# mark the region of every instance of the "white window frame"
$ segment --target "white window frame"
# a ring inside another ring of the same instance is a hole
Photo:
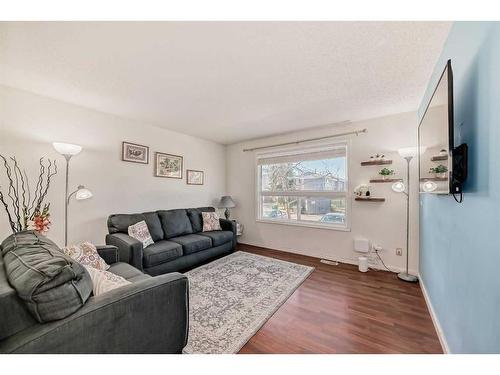
[[[256,153],[255,158],[255,204],[256,210],[255,215],[257,223],[265,223],[294,226],[324,229],[339,231],[351,231],[351,203],[349,179],[351,142],[347,139],[338,139],[338,140],[326,142],[318,142],[304,146],[299,146],[275,148],[271,151]],[[262,191],[260,170],[258,162],[261,158],[285,156],[300,153],[305,153],[327,151],[333,148],[338,148],[340,144],[346,147],[346,166],[345,181],[346,191],[343,192],[298,191],[274,192]],[[346,210],[345,224],[326,224],[299,220],[300,212],[298,212],[298,220],[286,219],[273,219],[261,217],[262,207],[262,196],[270,196],[317,197],[336,198],[345,198]]]

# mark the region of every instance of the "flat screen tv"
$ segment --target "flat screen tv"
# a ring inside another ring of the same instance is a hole
[[[466,178],[467,166],[467,145],[463,144],[454,148],[453,87],[453,74],[450,60],[449,60],[432,95],[418,128],[420,193],[447,194],[462,194],[462,185]]]

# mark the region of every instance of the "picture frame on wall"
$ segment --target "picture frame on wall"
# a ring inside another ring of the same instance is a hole
[[[182,179],[183,163],[183,157],[181,156],[164,153],[156,152],[155,157],[155,177],[160,177]]]
[[[203,185],[204,183],[204,173],[203,171],[195,170],[186,170],[186,180],[187,184],[192,185]]]
[[[137,163],[145,164],[149,164],[149,147],[147,146],[137,144],[129,142],[124,141],[122,144],[122,161]]]

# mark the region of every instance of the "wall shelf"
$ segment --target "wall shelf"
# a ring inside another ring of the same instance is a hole
[[[447,177],[441,178],[443,177],[424,177],[419,179],[421,180],[419,181],[448,181],[448,179]]]
[[[355,201],[373,202],[385,202],[385,198],[371,197],[355,197]]]
[[[443,161],[448,160],[448,155],[444,155],[442,156],[435,156],[431,157],[431,161]]]
[[[370,183],[392,183],[400,181],[402,181],[402,179],[398,178],[388,178],[386,179],[372,179],[371,178]]]
[[[361,162],[361,166],[366,166],[381,165],[385,165],[392,164],[392,160],[371,160],[369,161],[365,161]]]

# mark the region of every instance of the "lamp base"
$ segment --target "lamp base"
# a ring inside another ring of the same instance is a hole
[[[224,213],[227,220],[230,220],[230,212],[228,208],[226,208]]]
[[[419,280],[418,279],[416,276],[408,274],[409,273],[403,272],[397,275],[399,279],[400,279],[407,282],[415,283]]]

